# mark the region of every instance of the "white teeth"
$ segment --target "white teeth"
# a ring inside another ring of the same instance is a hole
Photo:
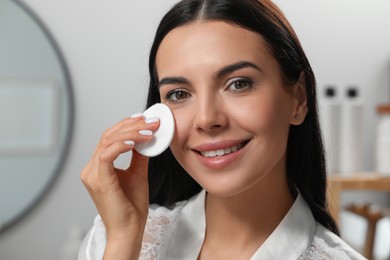
[[[224,155],[225,154],[224,149],[219,149],[221,150],[217,150],[217,155],[220,156]]]
[[[238,150],[242,147],[242,144],[240,144],[235,146],[223,149],[216,150],[210,151],[202,151],[200,152],[202,156],[207,157],[212,157],[221,156],[232,153],[232,152],[236,152]]]
[[[228,154],[232,152],[231,148],[225,148],[224,151],[225,154]]]

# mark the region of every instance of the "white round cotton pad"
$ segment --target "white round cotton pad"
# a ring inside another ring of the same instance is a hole
[[[153,137],[150,141],[141,143],[137,143],[135,146],[136,151],[143,155],[150,157],[153,157],[158,155],[165,151],[169,146],[172,140],[174,133],[174,118],[172,113],[168,106],[160,103],[157,103],[146,110],[143,114],[145,119],[153,117],[158,117],[160,120],[160,125],[158,129],[153,133]]]

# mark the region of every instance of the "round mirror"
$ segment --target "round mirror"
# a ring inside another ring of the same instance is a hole
[[[58,174],[65,159],[70,142],[73,120],[73,101],[70,77],[64,60],[53,38],[45,26],[29,8],[19,1],[5,0],[0,0],[0,231],[7,229],[28,213],[46,192]]]

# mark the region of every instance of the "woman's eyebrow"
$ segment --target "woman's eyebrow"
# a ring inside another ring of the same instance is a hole
[[[163,85],[174,84],[188,84],[189,82],[188,80],[183,77],[166,77],[162,79],[161,79],[158,84],[158,88],[162,87]]]
[[[261,69],[255,64],[251,62],[247,61],[241,61],[236,63],[228,65],[229,66],[224,67],[215,73],[215,78],[219,79],[226,75],[238,70],[249,67],[261,71]],[[186,78],[182,77],[165,77],[160,80],[158,84],[158,88],[160,88],[164,85],[175,84],[189,84],[189,82]]]
[[[238,70],[249,67],[252,68],[257,69],[255,70],[261,71],[261,69],[255,64],[251,62],[247,61],[242,61],[232,64],[229,65],[219,70],[215,75],[215,77],[219,79],[226,75]]]

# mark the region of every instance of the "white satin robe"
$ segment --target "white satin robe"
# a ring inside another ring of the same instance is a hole
[[[314,218],[309,207],[301,195],[298,196],[292,207],[277,227],[261,246],[257,250],[250,260],[320,260],[329,259],[342,260],[346,259],[356,260],[365,259],[336,235],[317,222]],[[144,235],[140,259],[157,260],[197,260],[205,235],[206,226],[205,217],[205,190],[187,201],[179,202],[171,209],[154,205],[150,207],[148,219]],[[79,250],[79,260],[93,260],[102,259],[106,243],[105,227],[99,215],[94,219],[94,225],[85,238]]]

